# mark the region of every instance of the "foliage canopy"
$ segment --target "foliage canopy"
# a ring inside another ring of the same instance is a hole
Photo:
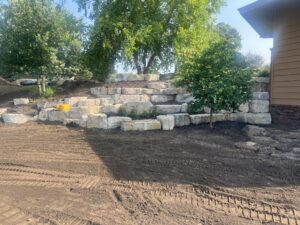
[[[84,29],[82,21],[77,19],[71,14],[60,7],[55,5],[53,0],[8,0],[6,5],[1,5],[0,18],[0,50],[1,48],[0,59],[1,63],[0,68],[1,72],[7,76],[45,76],[72,76],[79,71],[84,69],[79,63],[83,46],[82,44]]]
[[[180,69],[180,78],[177,82],[181,85],[187,87],[188,91],[192,93],[196,100],[191,105],[192,111],[198,111],[204,107],[209,107],[211,110],[211,127],[212,125],[212,114],[222,110],[238,110],[240,105],[249,101],[251,94],[251,79],[252,69],[248,67],[242,66],[238,60],[240,54],[239,51],[240,45],[237,36],[231,32],[224,32],[224,30],[231,31],[230,27],[221,25],[222,28],[221,39],[213,44],[200,55],[194,57],[192,61],[183,64]]]
[[[90,34],[90,39],[86,53],[87,57],[87,61],[94,71],[106,73],[110,71],[113,66],[118,60],[126,63],[127,66],[134,68],[140,73],[147,73],[173,65],[179,57],[189,57],[195,53],[201,51],[208,46],[208,40],[214,34],[210,30],[208,25],[211,21],[212,15],[223,5],[223,0],[120,0],[74,0],[79,4],[80,8],[86,10],[94,20],[94,25]]]

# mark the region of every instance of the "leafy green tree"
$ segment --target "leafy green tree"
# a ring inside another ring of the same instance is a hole
[[[185,86],[189,92],[191,92],[195,98],[195,101],[191,104],[191,108],[195,111],[198,111],[204,107],[208,107],[211,109],[210,116],[210,126],[213,127],[213,114],[221,110],[238,110],[239,106],[249,100],[251,96],[251,76],[252,70],[246,67],[242,67],[238,64],[236,59],[239,54],[239,46],[233,39],[226,36],[226,38],[221,38],[221,40],[214,43],[201,54],[197,56],[190,62],[183,64],[180,70],[180,79],[178,81],[179,84]]]
[[[178,57],[189,57],[198,51],[198,52],[207,47],[207,40],[213,32],[210,32],[208,24],[211,22],[212,15],[219,9],[224,0],[136,0],[74,0],[79,4],[80,8],[92,11],[90,15],[94,20],[94,25],[92,29],[86,54],[91,65],[94,71],[104,71],[104,74],[110,71],[116,61],[124,62],[128,66],[136,69],[138,73],[147,73],[162,68],[167,68],[175,63]]]
[[[11,76],[27,76],[40,78],[43,77],[52,78],[56,76],[67,76],[74,75],[69,72],[83,68],[79,63],[83,46],[82,43],[82,35],[84,27],[81,21],[77,19],[60,7],[56,7],[53,0],[8,0],[6,4],[1,6],[0,17],[0,46],[1,52],[0,57],[1,65],[0,69],[2,73]],[[45,91],[45,87],[42,89]]]

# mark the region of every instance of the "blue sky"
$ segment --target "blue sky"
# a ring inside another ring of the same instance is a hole
[[[267,63],[269,63],[271,59],[271,54],[270,50],[273,45],[273,39],[264,39],[259,36],[247,22],[243,18],[237,10],[242,7],[251,3],[255,2],[255,0],[227,0],[227,6],[223,7],[218,17],[218,21],[228,23],[239,31],[242,37],[243,41],[243,47],[242,51],[245,53],[250,52],[262,55]]]
[[[270,49],[273,45],[272,39],[262,39],[244,19],[238,11],[238,9],[255,1],[256,0],[227,0],[226,6],[222,8],[220,13],[217,16],[217,22],[224,22],[229,24],[235,28],[239,31],[242,37],[243,41],[243,47],[242,52],[245,53],[249,52],[259,54],[263,56],[267,64],[270,62]],[[66,8],[76,15],[80,15],[78,13],[77,5],[70,0],[66,0]]]

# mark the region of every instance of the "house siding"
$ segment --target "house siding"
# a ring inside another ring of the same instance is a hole
[[[274,46],[272,54],[272,66],[271,97],[271,101],[272,105],[281,105],[300,106],[300,14],[289,10],[288,12],[283,12],[279,15],[274,14]]]

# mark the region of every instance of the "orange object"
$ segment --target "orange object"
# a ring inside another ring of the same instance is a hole
[[[60,111],[69,111],[71,107],[69,104],[58,104],[56,107],[57,110]]]

